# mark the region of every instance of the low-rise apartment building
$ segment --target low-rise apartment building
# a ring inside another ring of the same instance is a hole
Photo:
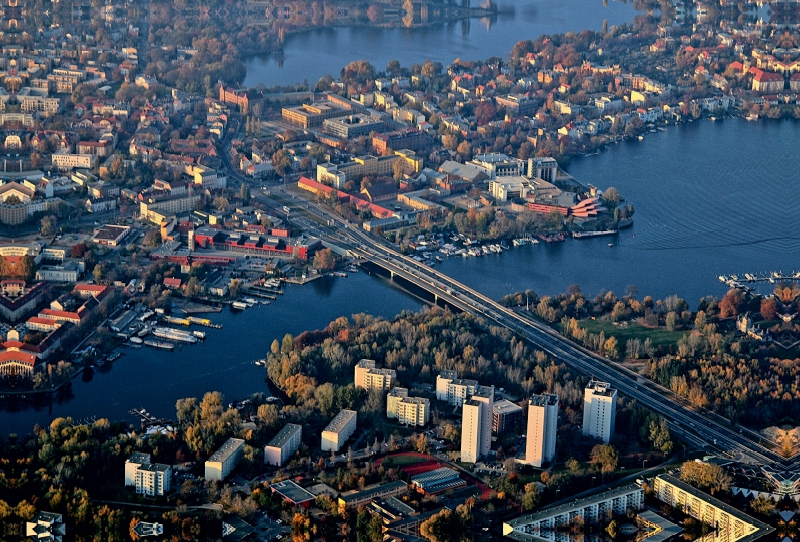
[[[297,424],[290,424],[285,425],[268,444],[264,447],[264,463],[282,467],[302,444],[302,426]]]
[[[357,412],[352,410],[342,409],[323,431],[321,437],[321,449],[324,451],[332,451],[337,452],[352,434],[355,431],[357,422]]]
[[[208,480],[215,480],[220,481],[226,478],[239,462],[243,456],[245,440],[234,438],[229,438],[205,463],[205,478]]]

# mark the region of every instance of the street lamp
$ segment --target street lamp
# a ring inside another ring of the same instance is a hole
[[[645,464],[646,464],[648,460],[646,459],[644,459],[643,462],[642,470],[646,469],[645,468]]]
[[[686,446],[685,444],[681,445],[683,446],[683,454],[685,457],[686,450]]]
[[[596,478],[596,476],[593,476],[592,479],[592,485],[591,487],[593,488]]]

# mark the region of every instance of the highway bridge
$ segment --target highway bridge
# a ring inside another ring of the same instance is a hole
[[[557,360],[585,374],[610,383],[621,393],[665,417],[672,431],[685,441],[703,449],[724,451],[733,460],[760,466],[769,465],[777,469],[787,471],[800,469],[799,454],[787,459],[779,453],[777,444],[746,428],[731,425],[729,421],[704,409],[699,409],[667,389],[570,341],[551,328],[523,314],[501,305],[494,300],[442,273],[396,251],[381,240],[355,227],[316,203],[306,202],[304,206],[332,226],[325,227],[305,218],[297,219],[318,236],[347,250],[354,257],[382,268],[395,278],[400,277],[408,283],[433,294],[434,298],[460,310],[480,316],[495,324],[510,329]]]

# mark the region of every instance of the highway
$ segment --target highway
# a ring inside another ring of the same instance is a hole
[[[752,440],[753,433],[740,427],[734,427],[711,412],[691,406],[687,401],[668,390],[598,355],[567,339],[549,327],[498,303],[477,291],[413,259],[399,253],[376,237],[372,236],[316,203],[303,200],[302,206],[339,227],[327,228],[302,217],[292,216],[292,220],[309,229],[311,233],[347,249],[351,255],[373,263],[432,293],[454,307],[481,316],[498,325],[509,328],[557,360],[585,374],[610,383],[621,394],[666,417],[673,432],[689,443],[710,451],[721,451],[736,461],[759,465],[771,464],[779,468],[791,468],[798,457],[786,458],[777,452],[778,445],[765,439]]]

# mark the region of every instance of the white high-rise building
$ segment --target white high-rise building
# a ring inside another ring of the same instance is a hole
[[[487,454],[491,448],[492,420],[493,416],[494,387],[477,386],[470,399],[463,403],[462,422],[461,462],[474,463]]]
[[[362,388],[368,390],[374,389],[389,390],[396,379],[396,371],[389,369],[382,369],[376,368],[376,364],[374,360],[361,359],[357,364],[355,368],[354,384],[356,388]]]
[[[527,430],[525,463],[541,468],[544,463],[552,462],[555,457],[558,410],[559,400],[557,395],[551,394],[533,395],[529,401]]]
[[[448,400],[448,388],[451,383],[459,377],[456,371],[448,370],[442,370],[436,380],[436,396],[437,400],[446,401]]]
[[[605,443],[609,442],[614,433],[615,427],[616,408],[617,390],[610,387],[609,383],[601,382],[594,379],[587,384],[585,389],[582,433],[599,439]]]
[[[428,398],[414,397],[401,398],[397,405],[397,419],[400,424],[415,426],[423,426],[427,424],[429,420],[430,406],[430,402]]]

